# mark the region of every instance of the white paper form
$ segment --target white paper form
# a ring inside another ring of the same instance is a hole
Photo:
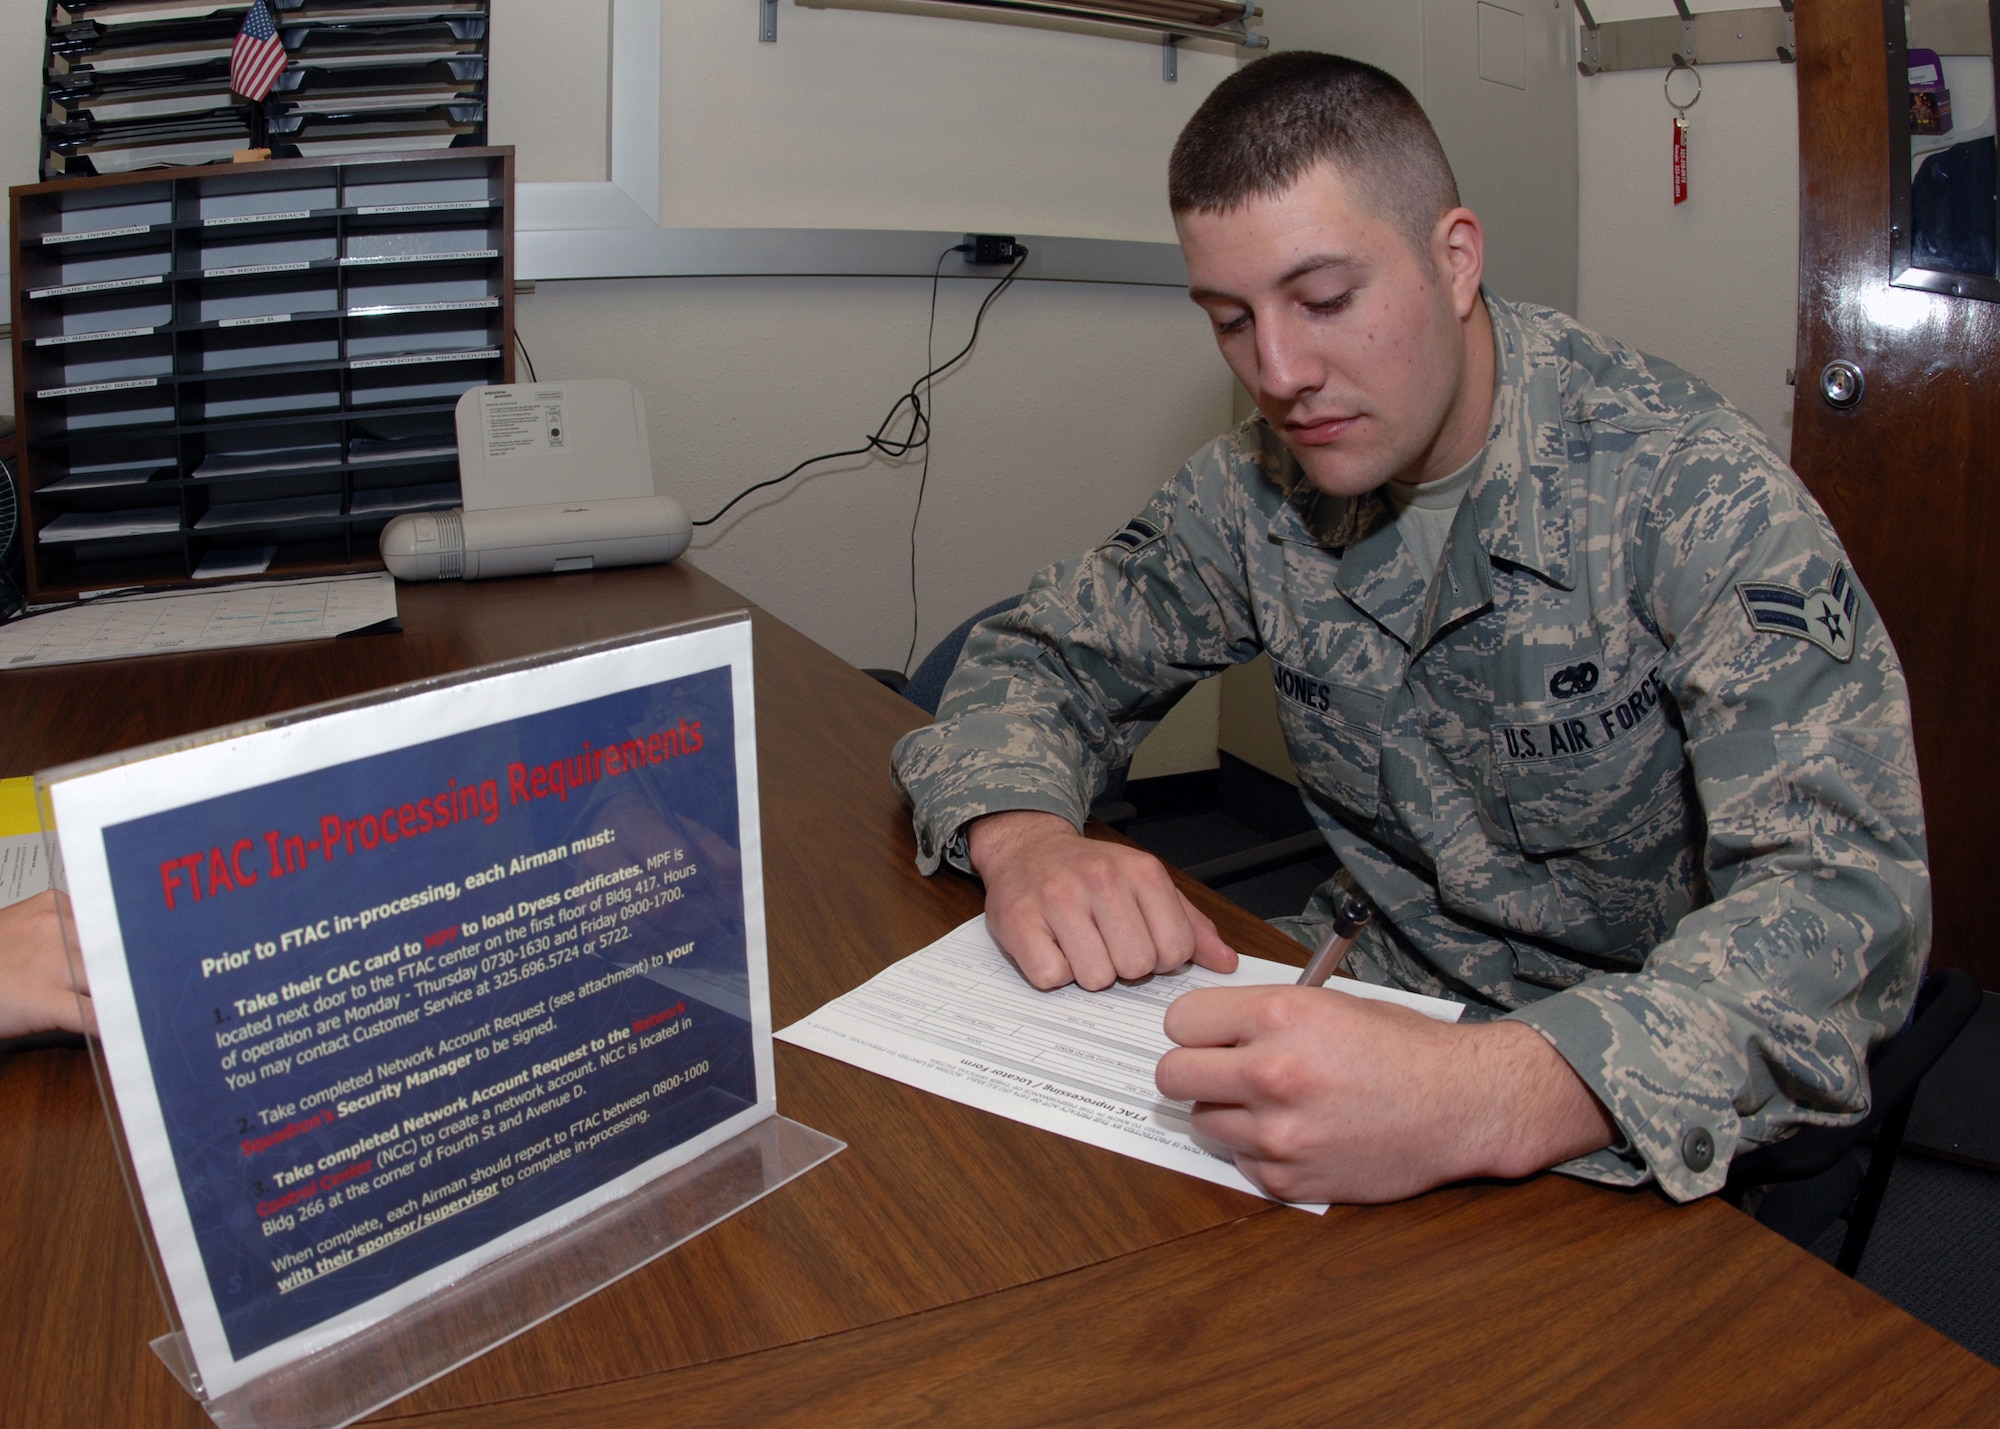
[[[993,941],[981,915],[777,1034],[778,1038],[946,1098],[1130,1157],[1274,1200],[1225,1160],[1198,1145],[1192,1136],[1188,1104],[1162,1098],[1153,1081],[1156,1062],[1172,1045],[1162,1027],[1167,1005],[1196,988],[1296,983],[1300,970],[1268,960],[1241,956],[1237,972],[1227,976],[1197,967],[1093,993],[1071,985],[1048,993],[1034,989]],[[1341,979],[1338,992],[1398,1003],[1443,1021],[1456,1021],[1463,1008],[1455,1003]],[[1326,1205],[1294,1203],[1319,1214]]]
[[[12,905],[53,885],[42,833],[33,779],[27,776],[0,780],[0,906]]]
[[[378,573],[321,580],[258,582],[215,589],[102,598],[0,627],[0,669],[5,669],[329,638],[396,618],[397,610],[393,576]]]
[[[9,906],[52,886],[42,834],[38,833],[0,836],[0,907]]]

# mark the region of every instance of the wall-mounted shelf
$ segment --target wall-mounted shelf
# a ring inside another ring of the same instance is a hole
[[[512,380],[512,149],[364,156],[330,163],[299,159],[64,180],[11,189],[12,329],[30,599],[57,599],[111,586],[175,583],[269,559],[271,574],[317,573],[378,567],[375,536],[394,513],[458,504],[454,404],[463,390]]]
[[[1264,13],[1254,0],[919,0],[908,8],[938,13],[1018,15],[1138,31],[1161,39],[1163,46],[1163,80],[1177,79],[1176,48],[1182,39],[1210,39],[1249,49],[1268,47],[1268,38],[1250,31],[1249,22]],[[765,42],[777,41],[777,0],[759,0],[759,39]],[[838,8],[868,0],[796,0],[814,8]]]
[[[1692,12],[1686,0],[1672,0],[1677,14],[1597,23],[1586,0],[1572,0],[1579,17],[1578,70],[1586,76],[1602,72],[1641,69],[1665,70],[1679,59],[1695,64],[1793,61],[1795,54],[1793,0],[1780,0],[1774,5],[1723,11]],[[1993,43],[1987,0],[1908,0],[1910,43],[1948,55],[1990,55]]]
[[[1779,5],[1735,10],[1693,12],[1685,0],[1672,0],[1677,14],[1632,19],[1598,24],[1585,0],[1572,0],[1579,17],[1577,69],[1584,75],[1635,69],[1664,70],[1678,63],[1699,64],[1754,62],[1794,62],[1796,51],[1793,0],[1780,0]]]

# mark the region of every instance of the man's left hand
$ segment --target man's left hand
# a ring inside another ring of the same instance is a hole
[[[1466,1176],[1522,1176],[1611,1144],[1615,1127],[1593,1094],[1538,1032],[1524,1024],[1504,1022],[1464,1026],[1442,1023],[1401,1006],[1344,995],[1330,988],[1261,987],[1197,990],[1172,1003],[1164,1027],[1178,1045],[1157,1064],[1156,1085],[1169,1098],[1193,1101],[1196,1136],[1229,1149],[1243,1173],[1277,1197],[1294,1201],[1378,1202],[1400,1199]]]
[[[86,989],[73,988],[65,943],[65,926],[73,944],[74,927],[66,895],[48,890],[0,909],[0,1039],[54,1030],[96,1034],[94,1007]]]

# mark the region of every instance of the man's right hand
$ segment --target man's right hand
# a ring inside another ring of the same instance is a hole
[[[1222,941],[1212,922],[1183,897],[1160,862],[1142,850],[1083,837],[1059,815],[1025,810],[986,815],[968,826],[969,861],[985,884],[988,929],[1033,986],[1048,990],[1073,981],[1091,991],[1108,987],[1118,978],[1139,978],[1194,962],[1222,973],[1234,970],[1238,955]]]

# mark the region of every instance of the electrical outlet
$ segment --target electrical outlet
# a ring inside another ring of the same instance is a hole
[[[975,266],[1009,266],[1020,260],[1027,252],[1011,235],[971,234],[967,239],[973,251],[965,261]]]

